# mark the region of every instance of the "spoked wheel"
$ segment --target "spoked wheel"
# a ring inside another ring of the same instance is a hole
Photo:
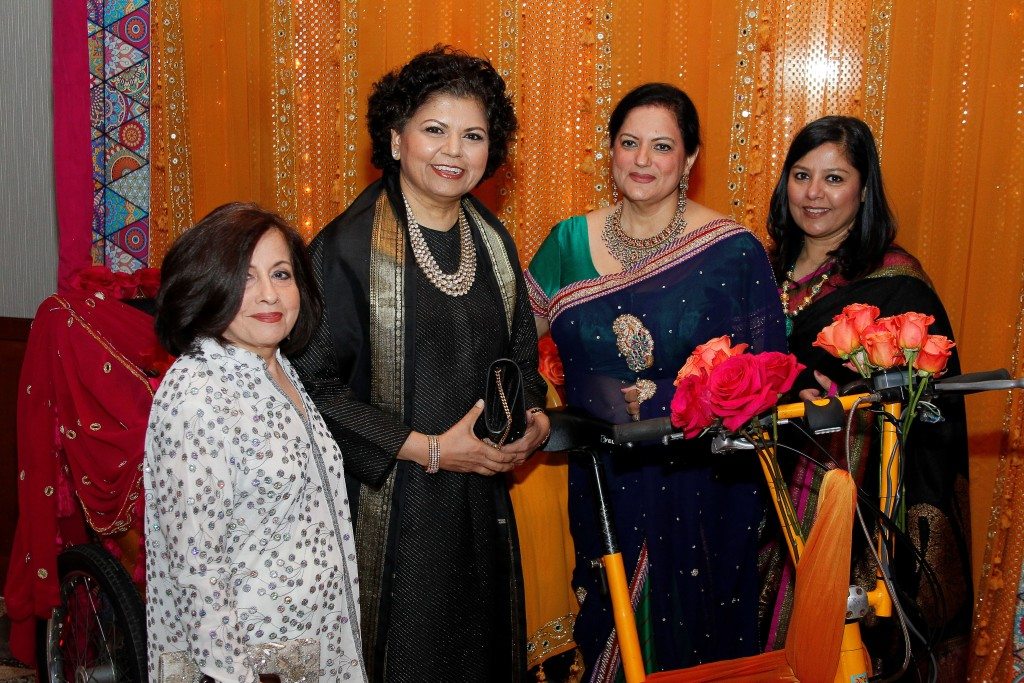
[[[146,680],[146,646],[143,602],[129,575],[115,558],[100,545],[81,545],[65,550],[58,558],[61,602],[46,623],[40,666],[41,679],[50,683],[141,683]]]

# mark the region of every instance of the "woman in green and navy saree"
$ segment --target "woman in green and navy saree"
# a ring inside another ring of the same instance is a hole
[[[668,415],[676,374],[695,346],[725,334],[755,352],[786,349],[783,316],[769,261],[759,241],[741,225],[686,198],[687,180],[700,145],[698,117],[690,99],[681,90],[666,84],[645,84],[628,93],[610,117],[612,171],[622,202],[557,224],[532,261],[526,278],[539,331],[550,329],[564,364],[568,403],[614,423]],[[757,630],[758,575],[756,565],[759,528],[766,515],[766,501],[756,459],[742,455],[711,456],[707,438],[666,445],[655,444],[604,457],[616,529],[625,559],[648,672],[759,653]],[[615,680],[620,668],[610,606],[588,561],[601,555],[591,484],[585,467],[570,464],[570,523],[578,559],[572,582],[582,605],[574,633],[591,681]]]

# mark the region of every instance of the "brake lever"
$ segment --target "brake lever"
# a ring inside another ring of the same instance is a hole
[[[755,450],[755,446],[747,439],[736,435],[719,432],[713,437],[711,445],[711,452],[714,454],[740,450]]]

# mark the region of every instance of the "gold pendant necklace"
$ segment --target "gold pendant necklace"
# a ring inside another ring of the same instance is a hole
[[[780,296],[784,312],[787,317],[791,318],[795,317],[814,300],[829,279],[833,264],[831,260],[819,269],[824,268],[824,271],[817,282],[811,286],[805,298],[790,312],[790,291],[796,290],[796,283],[794,279],[795,264],[786,272],[784,280],[780,289]]]
[[[688,201],[684,190],[680,189],[675,213],[666,228],[654,236],[639,239],[631,237],[623,231],[621,223],[624,201],[619,203],[606,219],[602,234],[602,239],[611,255],[622,265],[623,270],[628,270],[658,251],[666,244],[677,238],[687,228],[687,221],[683,217]]]

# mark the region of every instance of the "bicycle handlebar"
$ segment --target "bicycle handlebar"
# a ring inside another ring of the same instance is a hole
[[[934,380],[933,389],[936,393],[948,393],[967,394],[991,390],[1004,390],[1024,388],[1024,378],[1012,378],[1008,371],[1004,369],[999,370],[971,373]]]
[[[1006,369],[976,372],[934,380],[931,389],[935,394],[967,394],[991,390],[1024,389],[1024,377],[1013,379]],[[678,433],[668,417],[663,417],[616,425],[612,427],[612,442],[616,445],[630,445],[635,442],[648,441],[670,438]],[[889,400],[884,389],[897,388],[886,385],[876,387],[882,394],[861,393],[838,397],[844,411],[848,411],[857,401],[863,401],[867,404]],[[791,419],[803,416],[806,406],[804,402],[777,405],[774,411],[779,419]],[[823,399],[813,402],[821,405],[829,399]],[[900,398],[893,398],[892,402],[899,402]]]
[[[620,445],[630,444],[635,442],[657,440],[677,432],[669,417],[662,417],[615,425],[612,429],[612,438],[615,444]]]

